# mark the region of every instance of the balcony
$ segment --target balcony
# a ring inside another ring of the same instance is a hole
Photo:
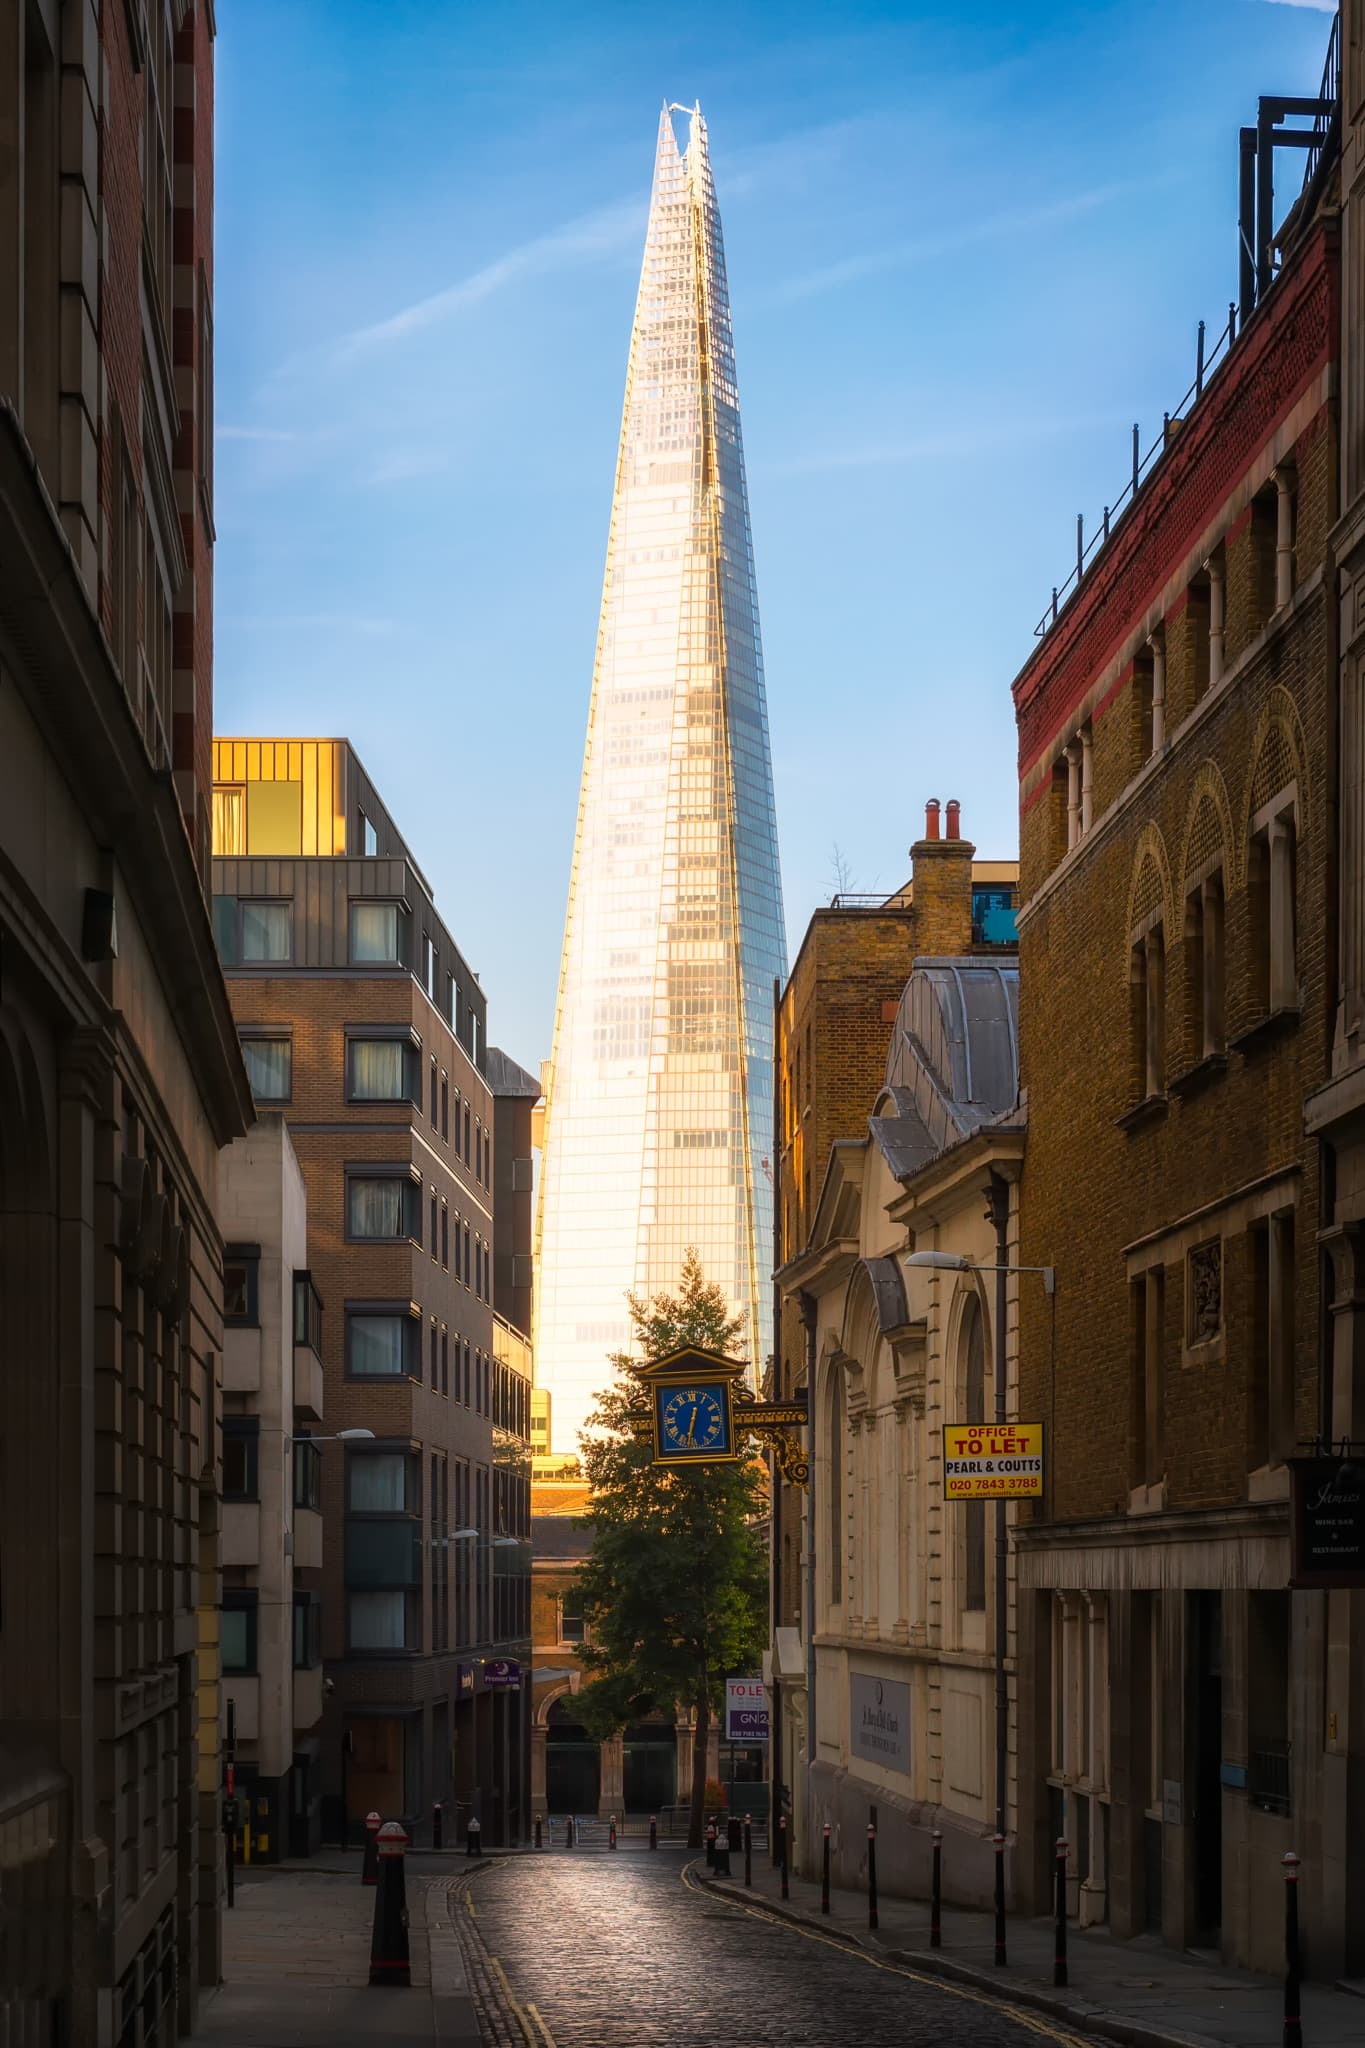
[[[296,1509],[294,1523],[294,1565],[296,1569],[321,1569],[323,1554],[322,1517],[320,1513],[304,1509]]]
[[[258,1501],[224,1502],[222,1513],[222,1546],[221,1561],[224,1566],[245,1567],[259,1567],[261,1559],[260,1508]]]
[[[294,1274],[294,1299],[293,1303],[294,1343],[296,1347],[309,1349],[320,1359],[322,1350],[322,1338],[321,1329],[323,1304],[309,1271],[301,1270]]]

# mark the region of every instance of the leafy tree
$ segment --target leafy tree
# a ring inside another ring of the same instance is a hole
[[[763,1510],[762,1469],[751,1459],[670,1468],[652,1465],[652,1441],[633,1434],[627,1415],[642,1393],[630,1356],[616,1354],[617,1383],[602,1394],[580,1442],[591,1502],[583,1520],[594,1541],[577,1581],[591,1637],[579,1654],[591,1677],[578,1698],[579,1717],[592,1733],[605,1738],[648,1711],[683,1704],[696,1713],[688,1843],[699,1847],[704,1823],[707,1738],[727,1674],[755,1666],[767,1637],[767,1569],[756,1523]],[[687,1252],[678,1293],[627,1297],[636,1338],[647,1359],[657,1359],[688,1345],[731,1356],[743,1330],[718,1286],[708,1284],[695,1250]]]

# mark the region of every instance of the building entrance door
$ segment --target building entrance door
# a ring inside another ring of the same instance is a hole
[[[1197,1938],[1202,1943],[1214,1941],[1221,1926],[1221,1821],[1222,1799],[1221,1768],[1222,1735],[1221,1596],[1210,1591],[1191,1595],[1189,1623],[1192,1637],[1187,1666],[1191,1679],[1192,1749],[1194,1801],[1194,1902]]]
[[[676,1803],[676,1731],[667,1724],[647,1724],[627,1728],[623,1740],[623,1789],[624,1805],[626,1813],[653,1814]]]
[[[547,1721],[546,1761],[546,1806],[551,1815],[596,1815],[599,1803],[600,1785],[600,1747],[584,1727],[569,1720],[558,1701],[550,1709]]]

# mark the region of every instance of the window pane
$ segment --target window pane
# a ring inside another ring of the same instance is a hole
[[[348,1182],[348,1208],[349,1230],[352,1237],[390,1239],[404,1235],[404,1203],[405,1181],[395,1176],[375,1179],[351,1178]]]
[[[242,1052],[253,1096],[259,1101],[284,1101],[290,1098],[292,1078],[292,1045],[290,1039],[269,1039],[247,1038],[242,1040]]]
[[[246,852],[245,831],[244,789],[236,788],[215,788],[212,799],[212,848],[214,856],[223,857],[243,856]]]
[[[405,1594],[401,1591],[354,1592],[349,1595],[349,1633],[352,1648],[363,1650],[392,1650],[406,1648],[405,1609]]]
[[[287,962],[291,956],[291,905],[287,903],[274,903],[242,901],[240,905],[241,923],[241,957],[244,962]]]
[[[352,961],[367,962],[396,962],[398,958],[398,910],[395,904],[353,902],[350,907],[350,953]]]
[[[223,1609],[220,1618],[221,1661],[223,1672],[249,1672],[254,1666],[252,1638],[252,1613],[245,1609]]]
[[[349,1464],[349,1506],[353,1511],[403,1513],[407,1507],[406,1488],[407,1458],[401,1453],[352,1454]]]
[[[350,1091],[352,1097],[359,1100],[399,1101],[407,1098],[406,1078],[409,1049],[401,1040],[353,1040],[349,1041]]]
[[[406,1370],[405,1347],[405,1325],[409,1319],[398,1315],[356,1315],[348,1320],[349,1371],[355,1376],[403,1376]]]

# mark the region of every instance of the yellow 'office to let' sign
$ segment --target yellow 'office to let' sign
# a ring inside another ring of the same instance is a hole
[[[953,1500],[968,1500],[1041,1497],[1043,1490],[1043,1423],[1019,1422],[998,1427],[991,1424],[944,1424],[944,1497]]]

